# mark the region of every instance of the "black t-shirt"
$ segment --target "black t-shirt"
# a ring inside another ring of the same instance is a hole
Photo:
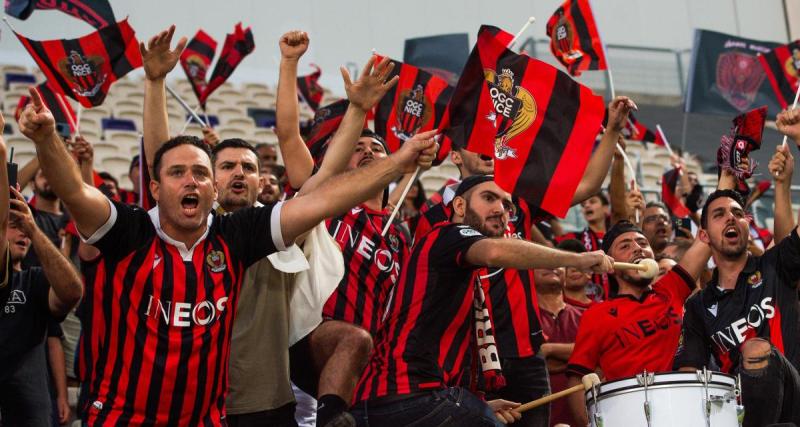
[[[9,374],[14,372],[23,361],[21,356],[44,342],[50,316],[48,297],[50,287],[41,268],[35,267],[19,272],[12,272],[11,279],[6,287],[0,290],[0,302],[2,306],[0,313],[0,383],[6,379]]]
[[[65,213],[55,214],[39,210],[31,206],[31,210],[36,224],[54,245],[57,249],[61,247],[62,240],[60,232],[66,228],[70,220],[69,215]],[[23,269],[41,265],[35,252],[32,247],[28,252],[27,256],[23,260]]]
[[[750,256],[733,290],[722,290],[718,288],[718,277],[715,269],[712,279],[701,292],[694,295],[686,302],[682,334],[675,360],[675,367],[704,367],[712,356],[722,371],[727,373],[736,372],[739,364],[741,344],[749,338],[758,337],[768,339],[796,368],[800,368],[800,343],[798,333],[798,300],[797,285],[800,278],[800,237],[795,230],[776,246],[768,250],[760,257]]]

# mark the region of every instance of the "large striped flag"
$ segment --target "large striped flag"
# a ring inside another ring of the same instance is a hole
[[[792,102],[800,84],[800,39],[788,44],[776,47],[767,53],[759,54],[758,58],[767,76],[778,101],[783,109],[786,109]]]
[[[198,100],[202,99],[207,87],[207,74],[214,57],[217,43],[212,37],[202,30],[198,30],[195,36],[189,42],[180,57],[180,63],[187,77]]]
[[[543,62],[524,55],[518,55],[507,48],[507,34],[494,27],[482,26],[476,47],[482,62],[479,77],[465,71],[460,79],[478,79],[489,90],[480,92],[481,99],[472,99],[467,105],[475,105],[477,110],[483,110],[488,101],[489,111],[488,117],[495,125],[495,134],[484,135],[467,149],[483,154],[493,155],[495,159],[495,180],[501,188],[525,199],[528,203],[556,216],[564,217],[570,205],[572,197],[583,175],[591,154],[596,135],[600,131],[605,108],[602,98],[593,94],[590,89],[577,83],[566,74]],[[477,136],[474,129],[471,137]]]
[[[579,76],[584,70],[604,70],[608,68],[602,43],[593,16],[589,0],[567,0],[559,7],[547,22],[546,33],[550,40],[551,51],[558,61],[574,76]]]
[[[57,10],[82,20],[97,29],[103,28],[116,22],[113,12],[108,0],[5,0],[5,10],[6,14],[25,21],[36,9],[43,10]]]
[[[311,123],[309,132],[306,138],[306,144],[316,165],[320,165],[328,146],[328,142],[338,128],[342,120],[349,105],[349,100],[342,99],[317,110]]]
[[[443,120],[447,106],[453,91],[446,81],[416,67],[393,59],[394,67],[388,79],[399,76],[398,84],[391,88],[376,106],[374,122],[375,132],[384,138],[391,152],[396,151],[402,143],[417,133],[439,128]],[[376,61],[382,61],[383,57],[378,56]]]
[[[210,94],[225,82],[245,57],[251,53],[255,47],[254,39],[250,27],[243,29],[241,23],[237,23],[232,34],[227,34],[218,60],[210,77],[205,91],[200,99],[200,103],[204,105]]]
[[[62,94],[55,92],[48,86],[47,81],[35,87],[45,105],[51,112],[55,120],[56,124],[68,128],[71,134],[75,133],[76,118],[76,114],[68,100]],[[29,95],[22,95],[19,100],[15,112],[15,120],[19,120],[21,113],[30,101]]]
[[[126,19],[116,24],[107,26],[86,36],[76,39],[39,41],[31,40],[19,34],[15,33],[45,75],[52,89],[71,97],[79,102],[85,107],[92,107],[102,104],[112,83],[143,64],[134,30],[130,26]]]

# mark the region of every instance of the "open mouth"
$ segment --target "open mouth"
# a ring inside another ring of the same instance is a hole
[[[186,194],[181,200],[181,206],[185,215],[188,216],[192,216],[196,213],[199,203],[199,196],[196,194]]]
[[[723,237],[728,240],[732,240],[734,241],[738,240],[739,236],[739,232],[737,228],[734,226],[728,226],[723,232]]]
[[[22,240],[18,241],[17,240],[14,244],[20,249],[24,250],[28,248],[28,244],[26,241]]]
[[[241,181],[235,181],[231,184],[231,188],[234,193],[239,194],[243,193],[247,190],[247,186],[245,182]]]

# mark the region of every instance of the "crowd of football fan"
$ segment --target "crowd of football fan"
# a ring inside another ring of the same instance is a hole
[[[173,27],[141,46],[145,70],[144,153],[131,162],[132,191],[102,172],[103,186],[92,180],[92,143],[79,137],[65,142],[55,133],[54,120],[36,94],[19,119],[19,130],[36,144],[37,157],[19,169],[16,188],[0,193],[0,219],[6,220],[0,290],[0,426],[64,425],[79,418],[81,425],[375,426],[416,425],[488,426],[506,422],[532,426],[589,424],[582,393],[521,413],[519,405],[580,383],[582,376],[597,371],[606,382],[647,372],[707,369],[741,375],[747,427],[800,421],[800,324],[797,283],[800,278],[800,240],[789,194],[794,162],[790,147],[778,147],[767,167],[775,187],[774,230],[755,227],[734,175],[723,170],[716,191],[704,191],[691,173],[683,173],[677,194],[692,212],[692,222],[675,222],[665,204],[646,201],[638,189],[627,190],[623,160],[615,149],[633,102],[624,96],[610,101],[608,125],[571,203],[580,205],[588,227],[583,231],[564,234],[558,222],[501,189],[492,179],[493,159],[459,149],[450,154],[461,175],[427,200],[419,181],[399,200],[416,167],[429,168],[438,147],[435,131],[417,134],[392,154],[379,136],[362,127],[367,113],[396,81],[388,78],[391,63],[370,61],[355,81],[342,71],[349,107],[321,163],[316,165],[301,137],[296,82],[298,61],[310,44],[305,32],[291,32],[282,36],[276,131],[284,164],[279,166],[277,147],[219,138],[208,128],[203,139],[168,135],[165,77],[175,66],[186,40],[172,44]],[[777,129],[800,145],[800,109],[778,114]],[[634,270],[614,270],[613,261],[636,262],[646,258],[656,259],[660,273],[651,280]],[[135,206],[148,190],[158,205],[149,212]],[[26,202],[19,190],[30,183],[34,196]],[[140,186],[140,166],[153,180]],[[77,405],[68,398],[71,389],[79,389]],[[0,187],[9,181],[6,169],[1,169]],[[386,224],[396,205],[401,215]],[[600,188],[610,172],[609,189]]]

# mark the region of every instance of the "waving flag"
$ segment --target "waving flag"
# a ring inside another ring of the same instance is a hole
[[[207,74],[214,57],[217,43],[214,39],[202,30],[198,30],[196,34],[188,44],[182,53],[180,59],[181,65],[187,77],[198,100],[202,99],[207,89]]]
[[[676,189],[680,176],[681,171],[673,168],[662,175],[662,200],[672,213],[673,216],[680,218],[685,218],[690,216],[691,212],[676,194]]]
[[[758,58],[764,70],[779,103],[783,109],[786,109],[792,102],[800,84],[799,76],[800,70],[800,39],[788,44],[776,47],[767,53],[759,54]]]
[[[550,49],[555,57],[568,71],[572,76],[579,76],[584,70],[604,70],[608,68],[603,48],[588,0],[567,0],[559,7],[547,22],[546,31],[547,35],[550,39]]]
[[[322,100],[324,93],[323,88],[319,85],[318,81],[321,75],[321,69],[314,64],[310,64],[315,68],[315,72],[311,74],[297,78],[297,87],[300,98],[314,111],[317,111]]]
[[[343,99],[318,109],[311,123],[310,130],[306,140],[306,144],[313,158],[316,165],[320,165],[325,153],[330,139],[338,128],[349,105],[349,100]]]
[[[75,112],[69,102],[62,94],[54,92],[45,82],[38,85],[36,89],[41,97],[43,102],[53,115],[56,123],[69,128],[71,134],[75,133],[76,116]],[[20,97],[15,113],[15,120],[18,121],[21,113],[30,101],[30,96],[24,95]]]
[[[35,9],[44,10],[57,10],[82,20],[86,22],[97,29],[103,28],[116,22],[111,6],[107,0],[5,0],[5,10],[6,14],[21,20],[26,20],[32,13]]]
[[[107,26],[86,36],[76,39],[39,41],[31,40],[17,33],[16,35],[44,73],[51,88],[73,98],[88,108],[102,104],[112,83],[143,64],[135,33],[126,20]]]
[[[634,117],[633,113],[629,113],[629,119],[622,130],[622,134],[625,139],[635,141],[639,141],[647,143],[653,143],[659,146],[665,146],[665,142],[661,135],[657,132],[652,131]],[[608,111],[606,110],[606,115],[603,120],[603,127],[607,126],[607,117]],[[643,146],[647,149],[647,144]]]
[[[243,59],[253,51],[255,46],[253,36],[250,28],[242,29],[241,22],[235,25],[234,33],[227,35],[218,61],[215,66],[205,91],[200,99],[201,104],[204,104],[211,93],[224,83],[230,76]]]
[[[399,81],[382,99],[375,108],[375,132],[383,137],[392,152],[396,151],[404,141],[410,138],[417,133],[438,128],[444,118],[444,114],[453,91],[446,81],[416,67],[393,60],[394,66],[389,79],[399,75]],[[375,61],[380,61],[384,59],[379,56]]]

